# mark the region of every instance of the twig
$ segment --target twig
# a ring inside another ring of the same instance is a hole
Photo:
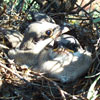
[[[72,97],[72,98],[77,100],[78,98],[74,96],[73,96],[60,88],[60,87],[57,83],[52,80],[48,78],[43,76],[43,78],[44,78],[54,84],[54,86],[56,86],[59,91],[60,92],[63,99],[64,100],[66,100],[65,94],[71,97]]]
[[[84,21],[89,20],[91,19],[88,18],[65,18],[68,20],[86,20]]]
[[[77,8],[78,7],[83,11],[90,17],[91,17],[87,11],[83,9],[85,8],[81,7],[76,3]],[[79,11],[78,12],[79,14]]]
[[[91,24],[93,24],[93,19],[91,15],[85,10],[83,9],[85,8],[80,7],[76,2],[77,7],[78,7],[84,11],[88,18],[89,16]],[[95,0],[90,0],[93,1]]]
[[[48,15],[52,17],[55,16],[61,15],[65,15],[65,16],[69,13],[63,12],[55,13],[57,12],[53,13],[50,12],[50,14],[48,11]]]
[[[48,83],[48,84],[50,91],[52,97],[54,98],[54,96],[51,89],[49,82]]]
[[[52,82],[54,86],[56,86],[60,93],[63,99],[64,100],[66,100],[66,98],[63,91],[57,83],[50,79],[44,76],[42,76],[43,78],[51,82],[51,84]]]
[[[13,10],[15,6],[15,5],[17,2],[17,0],[15,0],[12,5],[11,12],[13,12]]]
[[[56,0],[55,0],[51,1],[51,3],[42,11],[45,12],[46,12]]]
[[[66,96],[64,95],[67,95],[71,97],[72,97],[72,98],[77,100],[78,98],[75,96],[73,96],[60,88],[60,86],[54,81],[46,77],[39,73],[34,72],[36,73],[33,74],[40,76],[46,80],[47,80],[52,83],[53,83],[54,86],[57,87],[57,88],[59,91],[63,99],[64,100],[66,100]]]
[[[48,97],[47,96],[47,95],[43,92],[41,93],[45,100],[52,100]]]
[[[6,46],[2,44],[0,44],[0,49],[8,49],[9,51],[9,47]]]
[[[100,76],[100,72],[99,72],[94,75],[84,77],[86,78],[90,78],[97,77],[99,74]],[[100,65],[100,64],[99,63],[99,65]]]
[[[0,66],[12,73],[19,78],[19,79],[25,81],[23,82],[30,83],[28,81],[17,73],[16,73],[9,68],[5,65],[0,62]]]
[[[89,2],[82,7],[77,10],[77,14],[78,13],[90,4],[96,0],[90,0]],[[77,5],[77,4],[76,3],[76,5]]]
[[[0,11],[0,16],[4,14],[7,8],[7,6],[5,5],[3,5],[3,11]]]
[[[21,14],[25,1],[26,0],[23,0],[21,6],[20,10],[19,11],[20,15]]]
[[[20,94],[19,96],[7,97],[3,96],[5,97],[0,97],[0,99],[4,100],[8,100],[17,99],[21,97]]]

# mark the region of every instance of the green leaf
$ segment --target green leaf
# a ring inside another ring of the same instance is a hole
[[[100,18],[97,18],[93,20],[93,23],[97,23],[100,22]]]

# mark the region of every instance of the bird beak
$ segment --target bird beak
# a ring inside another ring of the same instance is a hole
[[[53,34],[53,35],[57,34],[58,36],[58,37],[63,34],[69,31],[69,28],[64,26],[63,27],[59,27],[57,26]],[[53,40],[49,45],[52,46],[54,45],[54,42]],[[53,39],[55,40],[57,38]]]
[[[54,30],[52,36],[51,37],[55,36],[58,37],[63,34],[69,31],[69,28],[65,26],[57,26]],[[56,38],[55,37],[55,39],[56,39]]]
[[[63,34],[69,31],[69,28],[65,26],[64,26],[61,28],[62,30],[61,29],[62,33]]]

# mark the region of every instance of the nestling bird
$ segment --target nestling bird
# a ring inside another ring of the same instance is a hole
[[[85,74],[89,68],[90,65],[92,60],[91,57],[91,53],[82,49],[77,39],[76,40],[73,36],[67,35],[66,35],[62,37],[57,37],[59,38],[56,42],[54,46],[54,49],[45,50],[41,53],[39,57],[39,61],[38,62],[40,71],[47,73],[50,77],[54,77],[60,80],[61,82],[66,83],[75,81],[75,80]],[[72,38],[69,38],[70,37]],[[46,56],[43,56],[44,55]]]
[[[8,44],[10,44],[11,48],[19,48],[20,45],[23,39],[23,36],[19,31],[15,30],[10,30],[5,28],[1,28],[0,26],[0,30],[1,34],[0,35],[4,37],[4,41],[9,41],[5,43],[8,47]]]
[[[61,30],[61,29],[59,25],[48,23],[47,22],[43,23],[39,22],[41,23],[39,23],[38,22],[34,24],[34,23],[29,26],[28,30],[29,30],[27,34],[26,33],[20,48],[22,49],[14,49],[9,51],[8,54],[10,58],[15,59],[15,62],[20,65],[21,65],[25,64],[29,66],[33,66],[33,69],[39,72],[42,72],[49,75],[51,77],[53,77],[60,80],[60,81],[64,83],[69,82],[75,81],[78,77],[82,76],[88,69],[91,63],[91,53],[82,49],[77,39],[70,35],[60,35],[59,37],[59,34],[61,34],[65,31]],[[46,48],[48,44],[49,44],[53,41],[55,41],[53,45],[53,48]],[[40,40],[46,33],[47,37],[47,38],[43,40]],[[31,45],[29,44],[32,43],[33,43],[33,47],[30,47],[30,50],[27,44]],[[35,38],[39,38],[39,41],[35,43],[31,41],[36,41]],[[38,23],[38,26],[34,26],[37,25]],[[52,33],[51,30],[52,30],[53,30]],[[50,32],[48,31],[49,30],[50,30]],[[31,29],[33,30],[30,30]],[[32,37],[32,40],[31,39]]]
[[[37,22],[38,23],[34,23],[29,26],[29,29],[31,25],[32,26],[31,29],[30,28],[27,34],[26,33],[23,40],[20,46],[20,49],[15,49],[9,50],[8,54],[10,58],[15,59],[15,62],[20,65],[25,64],[30,65],[28,66],[32,66],[38,62],[38,57],[42,51],[43,51],[45,47],[53,41],[54,41],[55,37],[56,38],[60,31],[60,26],[58,25],[46,22],[45,23]],[[41,41],[41,36],[46,34],[46,33],[49,29],[51,30],[52,28],[52,36],[46,39],[42,40]],[[35,43],[36,42],[32,42],[34,41],[32,40],[37,41],[34,39],[35,37],[40,39],[39,41]],[[29,61],[26,60],[29,58]],[[63,32],[66,30],[62,31],[64,30],[61,31]]]

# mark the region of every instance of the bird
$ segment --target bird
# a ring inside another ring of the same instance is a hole
[[[23,35],[17,30],[13,30],[0,27],[0,30],[1,34],[0,34],[4,39],[4,41],[6,45],[11,47],[12,48],[19,48],[20,45],[23,39]],[[7,42],[6,43],[6,41],[7,41]]]
[[[37,21],[35,22],[30,24],[26,30],[26,32],[25,32],[23,40],[19,48],[24,50],[27,49],[25,50],[32,49],[32,47],[34,47],[35,42],[40,41],[38,40],[42,39],[47,36],[47,38],[49,33],[49,36],[53,37],[51,36],[57,32],[55,31],[59,31],[61,27],[57,24],[52,23],[48,22],[44,21],[46,22],[38,21]],[[64,33],[70,30],[69,29],[68,27],[67,27],[63,27],[61,30],[63,31],[60,33]]]
[[[70,29],[64,27],[60,27],[59,25],[47,22],[39,22],[39,21],[29,25],[29,26],[26,30],[24,37],[20,46],[19,49],[12,49],[8,51],[8,54],[9,58],[14,59],[17,65],[26,65],[30,67],[31,65],[33,68],[33,70],[47,74],[50,77],[52,77],[57,79],[63,83],[68,83],[72,82],[76,80],[80,77],[85,73],[86,73],[89,68],[90,65],[92,60],[91,55],[92,54],[88,51],[83,49],[77,39],[73,36],[65,34],[64,33]],[[51,47],[49,46],[47,45],[51,45]],[[52,44],[50,43],[53,42]]]
[[[8,51],[8,55],[10,58],[15,60],[16,64],[22,65],[23,64],[29,65],[30,66],[34,66],[34,64],[36,64],[38,60],[38,57],[42,51],[43,51],[45,47],[51,43],[57,36],[61,30],[60,31],[60,27],[59,25],[46,22],[37,22],[30,24],[28,28],[26,29],[27,31],[25,34],[23,39],[19,48],[15,49],[12,49]],[[41,39],[41,37],[47,35],[47,33],[53,34],[51,36],[45,39]],[[65,32],[65,29],[67,32],[68,28],[64,28],[63,27],[62,32]],[[36,38],[40,39],[37,41],[34,39]],[[26,60],[30,59],[29,60],[29,61]]]
[[[45,22],[44,28],[42,26],[44,23],[43,24],[39,24],[41,25],[31,31],[33,31],[33,33],[30,32],[26,34],[23,40],[22,43],[24,42],[27,44],[28,41],[30,41],[26,39],[27,41],[26,43],[24,39],[33,36],[34,39],[34,31],[36,36],[37,35],[38,39],[39,37],[40,39],[36,44],[33,42],[34,45],[33,46],[31,49],[13,49],[8,52],[8,54],[10,57],[10,58],[14,59],[17,64],[21,65],[25,65],[25,64],[29,66],[33,66],[33,70],[47,74],[49,77],[53,77],[53,78],[57,79],[63,83],[68,83],[72,82],[76,80],[80,77],[85,73],[86,73],[89,68],[90,65],[92,60],[91,57],[91,53],[83,49],[77,39],[73,36],[65,34],[63,34],[63,30],[61,30],[62,28],[57,25],[52,26],[51,23],[47,24]],[[48,32],[52,30],[49,30],[49,26],[48,27],[43,33],[42,30],[43,29],[45,29],[45,28],[46,25],[50,25],[53,30],[52,32]],[[47,36],[45,39],[41,40],[41,36]],[[53,41],[52,47],[48,47],[48,45]],[[36,24],[30,24],[33,26]],[[62,33],[59,35],[60,31]],[[43,28],[41,30],[41,26]],[[38,32],[36,32],[37,30],[38,28]],[[33,35],[30,35],[31,34]]]
[[[53,46],[55,47],[52,49],[45,50],[40,54],[38,62],[40,62],[37,64],[39,64],[37,68],[38,69],[40,69],[40,72],[44,72],[45,73],[49,75],[47,76],[53,77],[59,80],[63,83],[68,83],[72,82],[76,80],[87,72],[89,68],[92,61],[91,54],[89,51],[83,49],[80,45],[77,39],[70,35],[63,35],[62,37],[58,37]],[[44,55],[46,56],[43,56]]]

